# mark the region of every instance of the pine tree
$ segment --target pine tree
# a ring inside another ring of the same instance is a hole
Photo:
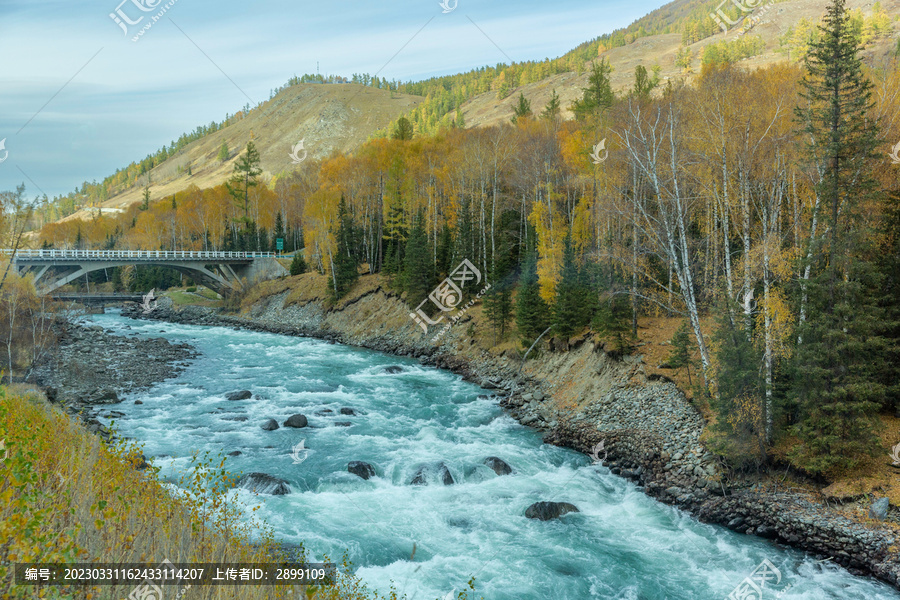
[[[692,387],[691,376],[691,366],[693,362],[691,355],[691,334],[687,323],[682,323],[671,339],[670,341],[672,349],[668,359],[668,365],[674,369],[686,368],[688,377],[688,385]]]
[[[308,269],[308,267],[301,251],[297,251],[294,256],[290,265],[290,269],[289,271],[291,276],[299,275],[305,273]]]
[[[877,408],[884,400],[885,388],[875,380],[875,368],[885,347],[885,339],[877,334],[881,311],[875,296],[879,284],[876,270],[865,260],[867,240],[860,225],[861,205],[872,198],[875,185],[871,173],[877,138],[875,124],[869,118],[872,108],[871,85],[862,72],[859,54],[861,48],[852,31],[843,0],[834,0],[824,17],[820,39],[810,43],[801,95],[807,104],[795,111],[810,142],[809,156],[823,174],[815,189],[826,212],[827,233],[812,243],[810,265],[813,276],[803,284],[805,320],[799,325],[800,343],[795,354],[796,394],[800,407],[800,422],[797,430],[803,443],[793,453],[800,466],[816,474],[855,467],[861,457],[877,448],[872,422]]]
[[[150,192],[149,187],[145,187],[142,197],[142,203],[140,206],[140,210],[144,211],[149,208],[150,196]]]
[[[345,200],[342,194],[338,209],[338,230],[336,234],[336,247],[334,255],[331,259],[332,275],[332,299],[337,300],[344,296],[356,282],[359,276],[358,269],[358,263],[353,251],[353,235],[354,225]]]
[[[217,158],[220,162],[224,162],[228,159],[230,151],[226,142],[223,142],[220,148],[218,153]]]
[[[521,93],[516,103],[512,107],[514,113],[511,120],[515,124],[520,117],[529,117],[532,115],[531,102],[525,98],[523,93]]]
[[[609,76],[612,71],[612,67],[604,56],[599,63],[592,63],[591,74],[588,79],[588,87],[583,89],[584,94],[582,100],[576,100],[572,107],[576,119],[582,120],[589,115],[613,105],[614,97]]]
[[[423,301],[434,286],[435,281],[434,274],[434,266],[429,249],[427,236],[424,227],[424,215],[420,212],[410,232],[406,247],[406,254],[404,262],[404,275],[403,279],[404,287],[407,293],[407,302],[411,307],[415,308]]]
[[[251,140],[247,145],[245,154],[235,163],[232,176],[225,184],[228,192],[232,197],[235,204],[243,213],[242,220],[246,227],[250,220],[249,215],[250,205],[249,194],[251,188],[259,185],[258,178],[262,172],[260,165],[260,154]]]
[[[541,114],[542,119],[555,120],[560,117],[561,111],[560,99],[555,89],[553,89],[550,100]]]
[[[411,122],[405,117],[400,117],[393,132],[391,138],[399,140],[411,140],[413,137],[413,127]]]
[[[588,324],[593,316],[591,303],[592,293],[586,276],[586,272],[578,263],[570,232],[565,239],[564,246],[563,263],[560,275],[560,279],[556,287],[556,297],[553,309],[553,315],[556,332],[565,339],[570,337]]]
[[[277,240],[280,239],[284,240],[286,245],[286,234],[282,214],[279,210],[276,214],[273,236],[271,241],[270,252],[277,252]]]
[[[511,271],[512,262],[510,252],[501,250],[495,263],[495,267],[488,276],[491,286],[482,299],[485,315],[494,330],[495,336],[495,343],[499,342],[505,334],[513,316],[512,291],[515,273]]]
[[[635,81],[632,94],[642,103],[649,101],[652,90],[658,86],[659,80],[658,72],[660,67],[654,67],[653,72],[653,77],[649,76],[646,68],[642,65],[638,65],[635,70]]]
[[[537,272],[537,254],[532,251],[527,254],[523,265],[519,288],[515,303],[516,325],[523,344],[527,347],[550,325],[550,310],[546,303],[540,295],[540,289]]]

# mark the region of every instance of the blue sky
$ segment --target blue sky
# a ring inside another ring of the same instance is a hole
[[[0,190],[9,190],[24,181],[29,198],[44,192],[50,196],[70,192],[84,180],[99,180],[198,126],[269,98],[270,90],[284,84],[291,75],[315,72],[318,60],[322,74],[376,73],[388,79],[415,80],[503,62],[557,57],[580,43],[632,22],[662,4],[661,0],[458,1],[454,10],[444,14],[438,0],[402,0],[390,2],[351,0],[240,0],[0,0],[0,140],[6,140],[0,163]],[[135,43],[131,38],[168,4],[175,2]],[[124,30],[110,17],[110,13],[138,23]]]

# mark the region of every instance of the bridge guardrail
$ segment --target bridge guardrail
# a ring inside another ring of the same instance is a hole
[[[245,252],[223,251],[160,251],[138,250],[105,250],[28,249],[15,251],[15,258],[48,259],[95,259],[99,260],[120,259],[156,259],[179,260],[225,260],[230,259],[243,260],[259,258],[272,258],[278,255],[273,252]],[[0,249],[0,254],[14,254],[12,249]]]

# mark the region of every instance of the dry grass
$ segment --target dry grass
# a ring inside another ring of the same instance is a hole
[[[12,585],[11,571],[15,562],[58,562],[146,563],[156,565],[167,559],[174,563],[271,563],[275,547],[270,531],[263,531],[263,544],[250,545],[250,527],[239,520],[240,510],[227,500],[227,491],[233,484],[219,459],[195,456],[194,469],[183,475],[180,486],[184,493],[175,497],[157,482],[155,469],[136,470],[141,461],[140,447],[107,446],[37,395],[0,389],[0,438],[9,451],[0,468],[0,598],[123,599],[135,586],[53,587],[38,588]],[[187,591],[187,600],[289,598],[308,597],[303,586],[197,586]],[[362,599],[372,597],[346,568],[339,568],[338,585],[318,589],[315,599]]]

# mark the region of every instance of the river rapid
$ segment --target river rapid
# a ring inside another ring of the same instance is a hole
[[[191,452],[240,453],[225,463],[232,473],[263,472],[289,481],[293,493],[282,496],[257,496],[240,489],[233,495],[245,508],[247,519],[264,519],[283,543],[303,544],[311,559],[339,559],[347,551],[357,573],[370,587],[384,593],[393,585],[410,599],[431,600],[462,590],[474,575],[477,596],[490,600],[665,600],[725,600],[766,562],[769,575],[761,599],[858,600],[900,599],[900,593],[884,583],[853,576],[838,567],[756,538],[700,523],[684,513],[648,498],[633,484],[577,452],[543,444],[540,435],[505,415],[489,393],[453,374],[421,365],[417,361],[311,339],[229,329],[131,320],[114,312],[89,319],[118,334],[157,337],[193,344],[201,354],[183,373],[144,392],[132,393],[116,408],[127,415],[115,423],[121,435],[134,438],[161,469],[160,478],[173,480],[190,465]],[[581,510],[547,522],[524,518],[525,508],[537,501],[571,502]],[[432,472],[427,485],[409,485],[418,467],[445,463],[456,483],[444,486]],[[259,426],[270,417],[281,424],[296,412],[308,416],[308,428],[265,431]],[[375,466],[376,476],[366,481],[346,471],[349,461],[365,461]],[[514,471],[500,477],[482,463],[489,456],[501,457]],[[254,393],[252,400],[226,401],[225,393],[246,389]],[[758,596],[734,595],[736,599],[759,600]]]

